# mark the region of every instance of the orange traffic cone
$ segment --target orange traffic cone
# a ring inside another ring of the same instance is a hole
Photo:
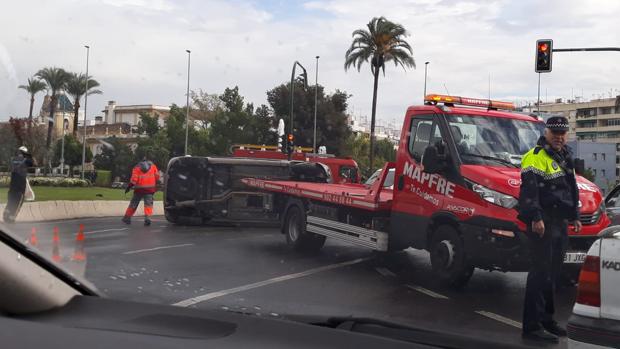
[[[83,225],[81,224],[77,234],[76,237],[76,244],[74,253],[72,257],[72,260],[77,261],[85,261],[86,257],[86,255],[84,251],[84,242],[85,238],[83,230]]]
[[[53,232],[53,243],[52,260],[56,262],[59,262],[63,259],[60,255],[59,247],[60,243],[58,228],[59,227],[54,227]]]
[[[38,239],[36,233],[36,229],[34,226],[31,231],[31,235],[29,241],[30,245],[35,247],[38,246]]]

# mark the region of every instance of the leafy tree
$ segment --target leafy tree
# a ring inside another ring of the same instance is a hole
[[[146,113],[142,112],[140,114],[140,122],[138,128],[138,134],[145,134],[149,137],[153,137],[159,132],[160,128],[158,121],[158,116],[150,116]]]
[[[137,161],[146,157],[154,163],[161,170],[165,170],[170,159],[170,143],[166,135],[166,131],[162,129],[151,136],[139,139],[135,152]]]
[[[345,146],[347,154],[353,158],[358,164],[363,178],[368,178],[375,171],[383,166],[385,162],[391,161],[395,161],[396,153],[394,146],[388,139],[382,139],[376,142],[376,155],[375,153],[376,166],[370,167],[369,160],[367,156],[370,146],[370,138],[368,134],[361,134],[359,135],[353,135],[348,138]]]
[[[68,134],[70,135],[65,135],[64,154],[64,163],[69,166],[70,170],[70,176],[73,176],[73,168],[76,166],[81,166],[82,162],[82,153],[83,147],[82,145],[75,136]],[[54,155],[53,162],[54,166],[60,165],[62,156],[62,138],[56,141],[54,148]],[[89,147],[86,147],[86,162],[92,161],[93,155]]]
[[[337,90],[331,95],[325,95],[323,86],[319,85],[317,91],[317,146],[325,145],[329,153],[339,155],[343,153],[345,142],[351,133],[346,117],[347,101],[350,96],[345,92]],[[312,147],[314,135],[314,87],[305,89],[302,83],[298,82],[294,89],[294,143],[299,146]],[[287,125],[285,133],[289,133],[290,107],[290,83],[280,85],[267,92],[267,99],[273,111],[274,115],[272,127],[277,127],[277,122],[281,117]]]
[[[186,117],[185,108],[180,107],[172,103],[170,113],[165,123],[165,128],[166,136],[170,143],[170,157],[181,156],[185,154],[185,119]],[[189,129],[188,145],[190,154],[191,154],[191,146],[195,141],[195,137],[196,131],[192,128]]]
[[[585,169],[583,174],[581,175],[585,178],[594,183],[596,178],[596,176],[593,171],[592,168],[589,168]]]
[[[128,181],[131,175],[131,171],[137,160],[131,149],[117,137],[113,136],[102,142],[104,146],[103,147],[102,152],[94,157],[94,163],[97,168],[100,169],[111,171],[113,180],[117,177],[124,181]]]
[[[16,137],[10,124],[2,123],[0,126],[0,139],[3,141],[0,141],[0,172],[7,172],[12,158],[15,154],[18,147],[19,147],[17,137]]]
[[[37,164],[43,164],[46,155],[45,138],[45,128],[40,126],[33,126],[28,131],[28,120],[24,118],[9,118],[8,129],[11,133],[11,138],[6,138],[2,137],[2,142],[9,142],[12,146],[8,153],[9,157],[13,156],[18,146],[25,145],[33,156]]]
[[[243,97],[239,93],[238,87],[231,88],[226,88],[223,94],[219,96],[222,104],[221,109],[216,111],[211,117],[208,137],[209,149],[213,154],[220,155],[227,155],[232,144],[270,144],[275,145],[277,141],[276,133],[272,129],[273,120],[267,106],[263,105],[256,109],[252,103],[245,104]]]
[[[58,96],[57,97],[58,92],[65,89],[66,85],[70,78],[70,74],[61,68],[53,67],[48,67],[42,69],[37,72],[36,76],[41,79],[44,80],[51,91],[50,109],[47,134],[46,143],[46,148],[49,149],[51,148],[52,133],[55,113]]]
[[[35,95],[38,93],[43,91],[47,89],[45,82],[34,77],[32,78],[28,78],[26,85],[21,85],[17,87],[25,90],[30,94],[30,101],[28,122],[28,128],[30,129],[32,125],[33,117],[33,108],[35,100]]]
[[[374,79],[373,92],[369,159],[370,167],[374,166],[376,108],[379,73],[382,69],[385,76],[385,62],[394,61],[395,66],[410,67],[415,67],[415,62],[412,56],[413,52],[411,47],[403,38],[409,35],[403,26],[389,21],[383,17],[374,17],[367,25],[368,30],[364,29],[358,29],[353,32],[353,42],[346,52],[344,65],[345,71],[351,67],[356,67],[359,72],[363,63],[368,61]]]
[[[88,95],[97,94],[102,94],[102,91],[94,88],[101,86],[100,84],[90,76],[87,78],[85,74],[69,73],[69,77],[66,86],[66,92],[73,97],[74,101],[73,105],[74,107],[74,112],[73,135],[77,135],[79,117],[80,99],[87,93]]]
[[[206,129],[208,128],[217,115],[223,111],[223,103],[218,94],[209,94],[201,89],[197,92],[191,91],[190,95],[192,100],[192,110],[190,110],[190,116],[193,121],[194,119],[194,126]]]

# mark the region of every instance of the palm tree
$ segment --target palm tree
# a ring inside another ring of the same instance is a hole
[[[370,147],[369,164],[371,170],[374,169],[373,164],[374,159],[376,106],[379,72],[380,68],[385,76],[385,63],[392,60],[396,66],[400,65],[404,68],[411,67],[415,68],[415,62],[412,55],[412,48],[403,38],[409,35],[402,25],[391,22],[383,17],[374,17],[367,25],[368,30],[364,29],[355,30],[352,34],[353,38],[352,44],[346,52],[345,57],[345,71],[352,66],[357,68],[359,73],[363,62],[369,62],[374,81],[372,107]]]
[[[34,78],[28,78],[27,84],[18,86],[18,88],[23,89],[30,93],[31,99],[30,98],[29,118],[28,129],[30,129],[32,124],[33,114],[33,108],[36,94],[47,89],[47,85],[42,81],[38,79],[33,77]]]
[[[71,72],[69,81],[67,83],[66,89],[67,93],[73,97],[74,101],[74,112],[73,135],[77,137],[78,123],[78,116],[80,105],[80,100],[82,96],[86,93],[86,89],[88,86],[88,95],[96,94],[100,94],[103,92],[97,89],[93,90],[90,90],[97,87],[101,85],[95,80],[91,78],[93,77],[88,77],[88,85],[86,85],[86,75],[81,73],[80,74],[72,73]]]
[[[45,81],[51,91],[50,110],[48,125],[48,128],[46,144],[47,149],[49,150],[51,145],[52,132],[57,101],[57,96],[58,92],[65,89],[67,81],[69,80],[70,74],[65,71],[64,69],[55,67],[48,67],[42,69],[37,72],[36,76]]]

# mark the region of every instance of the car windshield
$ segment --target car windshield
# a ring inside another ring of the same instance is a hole
[[[519,166],[523,155],[534,146],[544,131],[544,123],[534,119],[530,121],[499,117],[493,117],[447,114],[450,130],[460,157],[464,164],[475,164],[507,166]]]
[[[564,327],[571,316],[584,255],[601,230],[620,221],[620,192],[605,205],[601,197],[620,182],[620,71],[617,52],[567,52],[581,47],[614,50],[620,34],[620,1],[417,0],[407,1],[369,0],[22,0],[2,2],[0,9],[0,228],[40,255],[94,285],[103,294],[113,299],[224,311],[269,318],[327,316],[367,318],[499,341],[503,344],[520,344],[526,286],[531,279],[556,292],[555,307],[532,306],[528,309],[555,309],[556,320]],[[583,174],[569,195],[555,184],[573,179],[564,163],[544,158],[539,167],[520,170],[522,157],[537,144],[550,117],[562,117],[559,124]],[[530,241],[552,241],[559,252],[550,263],[532,263]],[[531,174],[554,182],[521,201],[522,179]],[[557,222],[539,239],[529,217]],[[534,264],[555,275],[526,275]],[[550,217],[542,208],[552,208],[571,217]],[[0,318],[5,286],[0,266]],[[384,174],[386,179],[379,191],[372,187]]]

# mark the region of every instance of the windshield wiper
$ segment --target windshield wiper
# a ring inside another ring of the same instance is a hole
[[[511,161],[496,157],[484,155],[469,153],[463,153],[459,155],[463,155],[481,158],[487,160],[489,160],[499,162],[503,164],[510,165],[510,166],[516,168],[520,168],[517,165],[512,163]]]

